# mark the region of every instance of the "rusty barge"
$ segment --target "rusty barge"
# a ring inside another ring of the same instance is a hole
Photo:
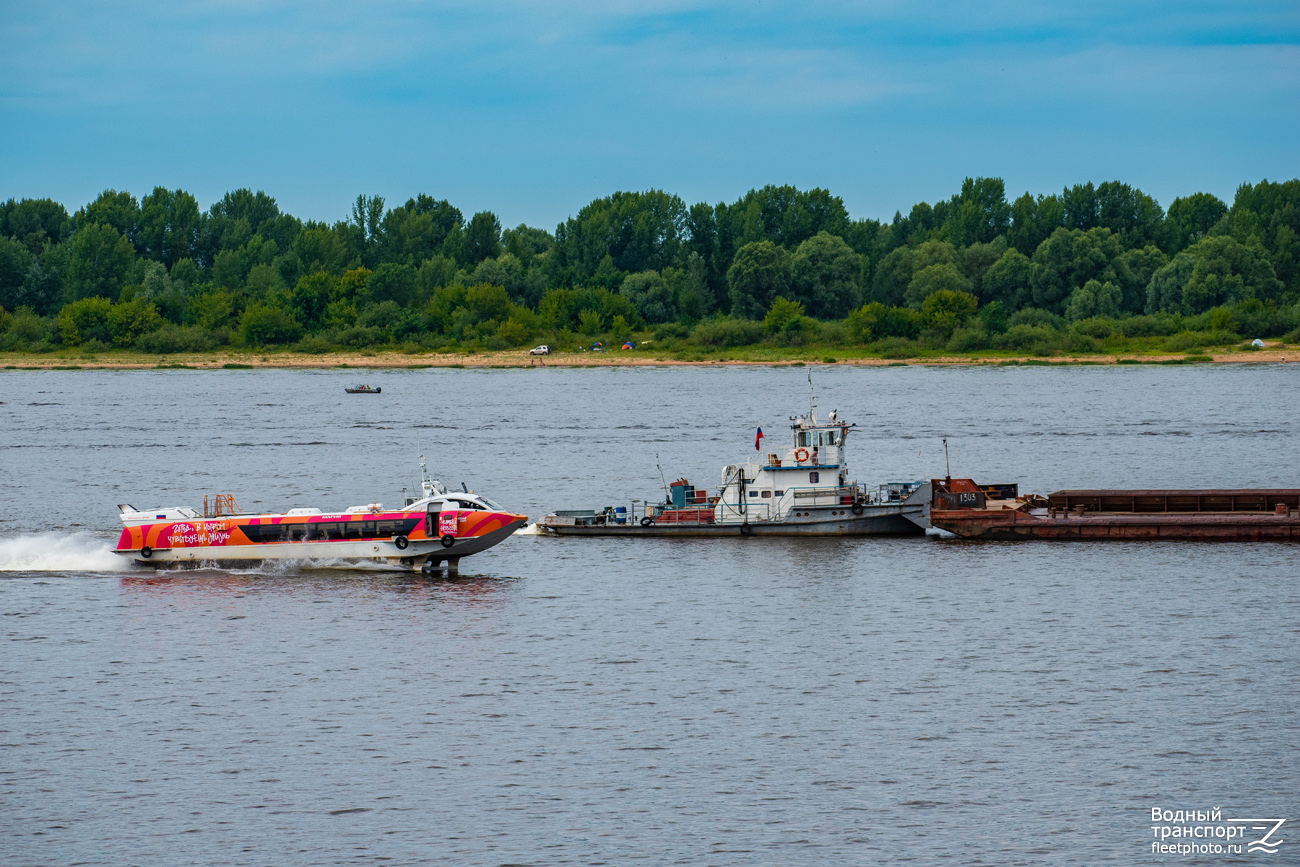
[[[1300,489],[1132,490],[1062,490],[1047,496],[1020,496],[1016,485],[981,486],[969,479],[933,479],[929,518],[933,526],[967,539],[996,540],[1048,539],[1058,540],[1300,541]]]

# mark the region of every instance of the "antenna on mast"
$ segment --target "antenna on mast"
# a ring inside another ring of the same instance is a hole
[[[811,424],[816,424],[815,413],[815,396],[810,370],[807,375],[808,379],[810,410],[809,420]]]
[[[943,444],[945,452],[946,476],[946,481],[951,482],[951,473],[948,449],[948,442],[946,438],[943,439]]]
[[[671,502],[671,497],[661,465],[658,453],[656,453],[656,465],[660,473],[665,495],[665,502]]]

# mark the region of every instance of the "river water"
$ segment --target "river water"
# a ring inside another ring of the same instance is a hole
[[[580,540],[521,535],[464,562],[459,580],[334,566],[156,573],[126,570],[109,551],[118,531],[115,505],[197,505],[205,494],[234,493],[244,510],[399,501],[423,451],[437,474],[531,515],[659,496],[660,472],[715,489],[721,467],[749,456],[758,424],[772,447],[787,441],[787,417],[808,408],[807,368],[404,370],[364,373],[381,396],[345,396],[357,371],[0,371],[0,862],[7,864],[1032,864],[1229,863],[1225,855],[1151,855],[1151,808],[1210,810],[1300,820],[1300,547],[1282,544],[1102,543],[969,543],[939,538],[830,540]],[[1069,487],[1300,487],[1300,365],[1296,366],[816,369],[818,406],[859,425],[849,440],[852,476],[869,483],[942,475],[946,435],[954,473],[1042,492]],[[1236,862],[1299,863],[1300,840]]]

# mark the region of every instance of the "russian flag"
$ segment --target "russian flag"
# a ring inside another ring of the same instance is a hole
[[[764,435],[760,426],[757,430],[755,442],[755,451],[760,450],[760,442]]]

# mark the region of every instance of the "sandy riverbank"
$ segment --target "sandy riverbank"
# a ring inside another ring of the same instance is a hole
[[[530,357],[525,351],[511,350],[494,352],[409,354],[399,352],[366,354],[342,353],[307,355],[291,353],[201,353],[190,355],[151,356],[138,353],[109,353],[88,357],[74,355],[0,354],[0,368],[21,370],[126,369],[236,369],[240,368],[317,369],[484,368],[691,366],[729,365],[736,366],[814,365],[861,366],[919,365],[940,366],[971,366],[1009,364],[1228,363],[1283,363],[1300,361],[1300,349],[1275,346],[1252,352],[1237,351],[1199,354],[1190,359],[1184,354],[1141,355],[1136,354],[1061,356],[1047,358],[1027,356],[942,356],[902,359],[803,357],[740,358],[728,357],[689,360],[649,354],[610,353],[559,353],[543,358]]]

